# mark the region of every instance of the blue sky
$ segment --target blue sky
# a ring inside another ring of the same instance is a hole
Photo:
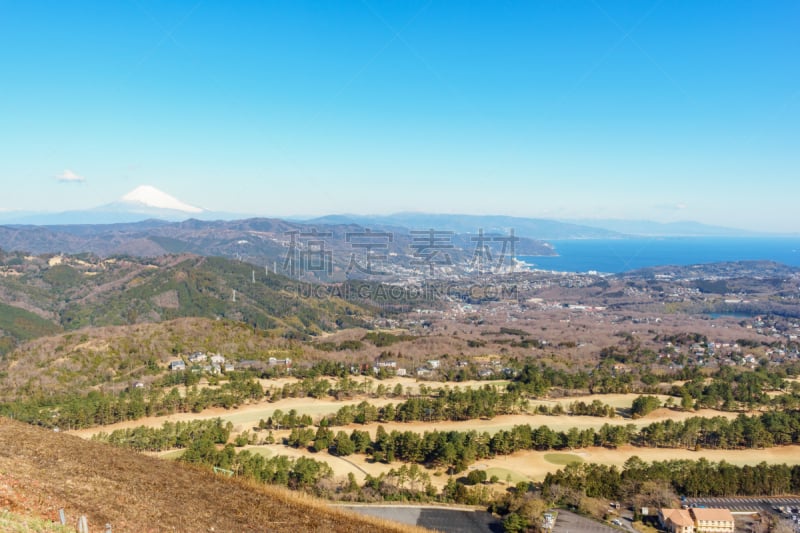
[[[107,2],[0,0],[0,209],[65,211],[109,203],[140,184],[151,184],[187,202],[213,210],[273,216],[336,213],[385,213],[408,210],[562,218],[644,218],[663,221],[688,220],[762,230],[800,232],[800,31],[800,2],[738,1],[486,1],[223,2],[214,0],[163,3],[138,0]]]

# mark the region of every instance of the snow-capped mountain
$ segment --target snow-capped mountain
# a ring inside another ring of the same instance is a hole
[[[241,218],[241,215],[212,212],[185,202],[151,185],[141,185],[130,191],[114,202],[94,208],[80,211],[69,211],[58,213],[18,213],[16,217],[11,213],[5,213],[5,217],[0,217],[0,223],[9,224],[53,225],[130,223],[151,219],[157,219],[167,221],[181,221],[191,218],[207,220]]]
[[[132,209],[142,209],[149,210],[154,209],[183,212],[189,214],[199,214],[204,212],[204,209],[187,204],[168,194],[150,185],[141,185],[124,195],[117,204],[128,206]]]
[[[129,222],[146,218],[152,218],[170,221],[179,221],[191,218],[206,218],[210,213],[206,210],[182,201],[167,193],[150,185],[141,185],[130,191],[114,202],[91,210],[96,215],[103,214],[112,219],[116,216],[115,222]]]

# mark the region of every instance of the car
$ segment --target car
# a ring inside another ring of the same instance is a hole
[[[618,519],[613,519],[611,522],[613,525],[622,526],[622,521]]]

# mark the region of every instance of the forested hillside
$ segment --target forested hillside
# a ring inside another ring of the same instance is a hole
[[[150,260],[125,257],[102,259],[86,254],[78,256],[29,256],[0,253],[0,348],[0,353],[7,353],[21,342],[65,330],[75,330],[80,328],[157,322],[184,317],[200,317],[241,322],[256,329],[279,335],[305,336],[356,325],[364,325],[372,310],[335,297],[305,298],[297,296],[310,293],[306,286],[239,261],[186,255],[165,256]]]

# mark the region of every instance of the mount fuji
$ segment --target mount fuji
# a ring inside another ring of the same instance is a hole
[[[214,212],[187,203],[151,185],[140,185],[122,196],[117,200],[108,204],[85,210],[56,213],[4,213],[0,218],[0,222],[6,224],[47,225],[104,224],[130,223],[153,219],[172,222],[183,221],[192,218],[203,220],[210,220],[242,218],[242,215]]]
[[[142,185],[125,194],[117,204],[132,211],[139,210],[147,211],[156,210],[163,210],[188,214],[199,214],[205,212],[204,209],[187,204],[168,194],[150,185]]]
[[[91,213],[105,217],[116,222],[129,222],[147,219],[158,219],[168,221],[181,221],[190,218],[206,219],[211,214],[208,210],[186,203],[150,185],[141,185],[125,194],[118,200],[109,204],[90,210]]]

